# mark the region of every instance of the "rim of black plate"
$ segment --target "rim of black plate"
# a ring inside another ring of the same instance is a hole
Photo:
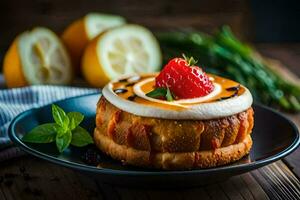
[[[15,126],[19,119],[23,118],[29,115],[39,109],[43,107],[49,106],[54,103],[60,103],[71,100],[95,95],[101,95],[101,92],[97,92],[64,99],[43,106],[39,108],[33,108],[23,112],[16,116],[12,121],[9,126],[8,130],[8,134],[11,140],[24,151],[37,157],[46,160],[63,166],[80,170],[85,171],[105,174],[110,175],[131,175],[138,176],[173,175],[187,175],[208,173],[221,172],[225,172],[235,170],[245,170],[248,168],[257,168],[265,165],[280,159],[286,156],[295,150],[299,146],[300,142],[300,137],[298,129],[294,123],[289,119],[279,112],[273,109],[263,105],[256,103],[253,105],[261,107],[278,115],[286,120],[290,124],[293,129],[295,136],[294,140],[287,148],[280,152],[266,158],[249,163],[233,165],[227,165],[213,168],[203,169],[184,170],[176,171],[153,171],[131,170],[124,170],[101,168],[97,168],[97,167],[84,164],[76,163],[54,157],[36,150],[28,146],[19,139],[16,134],[15,130]]]

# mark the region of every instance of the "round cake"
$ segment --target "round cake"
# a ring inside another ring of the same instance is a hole
[[[177,66],[183,59],[179,59],[165,67],[160,74],[129,75],[112,81],[105,86],[97,106],[96,119],[96,127],[94,133],[94,141],[98,148],[113,158],[130,165],[169,170],[180,170],[206,168],[227,164],[238,160],[249,153],[252,145],[251,133],[254,123],[251,94],[247,88],[234,81],[214,75],[204,73],[202,69],[190,64],[184,59],[186,69]]]

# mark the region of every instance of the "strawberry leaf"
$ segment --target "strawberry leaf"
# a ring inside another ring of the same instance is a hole
[[[172,94],[169,88],[167,88],[166,97],[167,101],[173,101],[174,99]]]
[[[195,60],[193,57],[189,57],[184,54],[182,54],[183,58],[185,59],[188,64],[188,66],[194,66],[198,61],[199,60]]]
[[[165,88],[159,87],[157,88],[156,88],[152,91],[146,94],[146,96],[153,98],[160,99],[158,98],[165,97],[167,93],[167,89]]]
[[[163,98],[167,100],[168,101],[173,101],[174,99],[172,93],[168,87],[166,88],[159,87],[157,88],[156,88],[152,91],[146,94],[146,96],[157,99],[159,99]]]

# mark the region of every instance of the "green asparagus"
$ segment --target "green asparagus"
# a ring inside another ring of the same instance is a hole
[[[161,45],[165,62],[174,57],[177,57],[183,54],[183,53],[188,56],[192,56],[196,59],[204,66],[206,71],[227,77],[237,81],[249,88],[255,100],[267,105],[283,109],[287,111],[298,112],[300,111],[300,86],[283,79],[280,75],[265,64],[264,60],[257,56],[257,51],[237,39],[228,26],[224,26],[212,36],[201,32],[170,32],[157,34],[157,37]]]

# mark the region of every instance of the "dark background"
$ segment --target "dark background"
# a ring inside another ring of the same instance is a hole
[[[69,24],[76,19],[81,17],[87,13],[94,11],[121,15],[127,18],[129,22],[141,24],[149,28],[153,31],[174,30],[181,28],[191,28],[209,32],[213,32],[218,27],[224,24],[230,25],[234,31],[241,39],[252,42],[277,43],[296,42],[300,42],[300,1],[294,0],[260,0],[154,0],[76,0],[0,0],[0,61],[2,62],[4,53],[8,48],[13,39],[21,32],[36,26],[45,26],[50,28],[59,34]]]

